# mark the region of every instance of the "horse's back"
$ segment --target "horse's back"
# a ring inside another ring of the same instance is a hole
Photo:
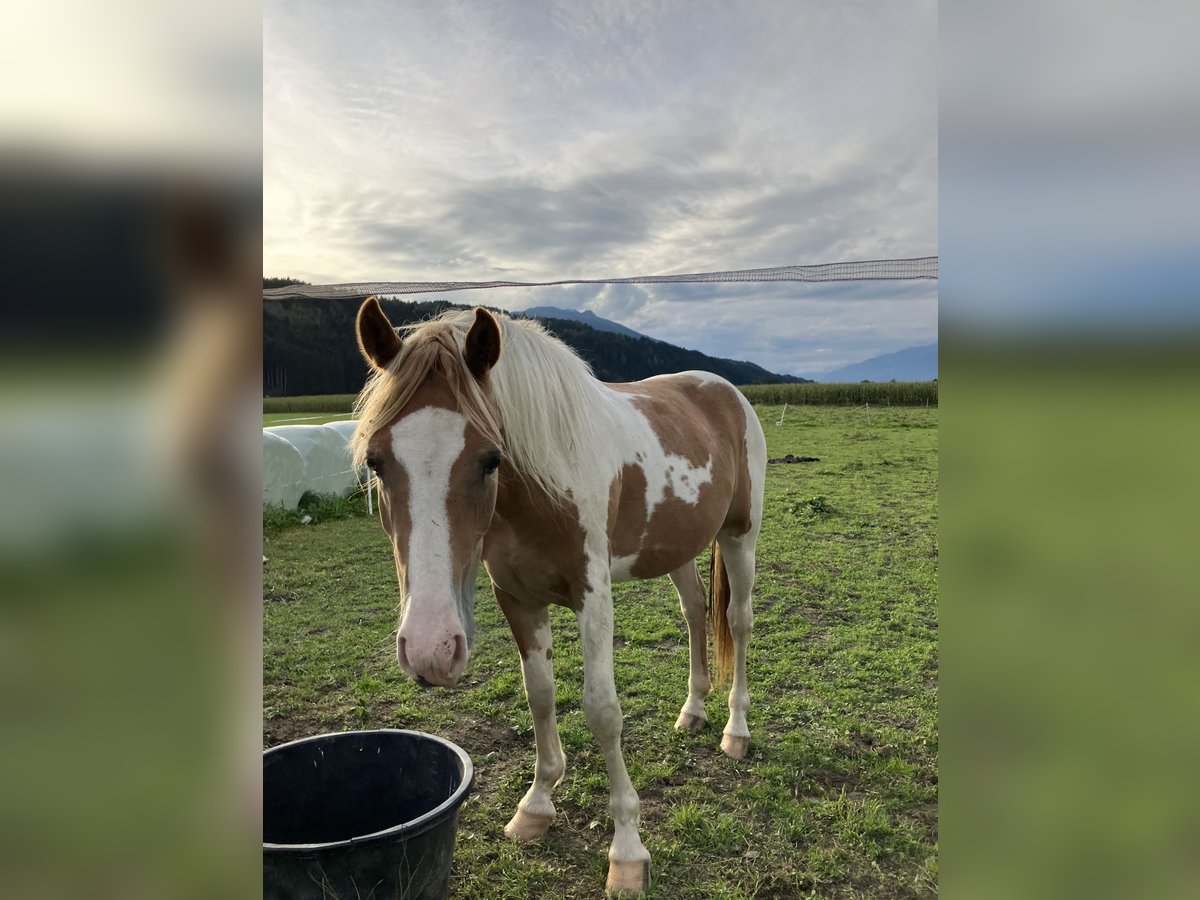
[[[761,447],[763,454],[761,465],[765,465],[765,438],[756,414],[742,392],[726,379],[712,373],[697,370],[651,377],[637,382],[607,385],[628,397],[650,420],[657,433],[671,443],[682,448],[694,447],[697,440],[704,447],[727,443],[735,453],[742,451],[753,457]]]

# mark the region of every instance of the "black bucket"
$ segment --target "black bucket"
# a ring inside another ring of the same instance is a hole
[[[264,900],[400,900],[430,900],[446,898],[459,809],[473,781],[473,763],[461,748],[442,738],[414,731],[378,730],[329,734],[298,740],[263,751],[263,856]]]

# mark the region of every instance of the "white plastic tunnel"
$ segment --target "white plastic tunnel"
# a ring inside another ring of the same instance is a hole
[[[352,464],[347,444],[356,425],[352,420],[321,425],[288,425],[263,428],[263,505],[275,505],[294,510],[304,493],[309,492],[338,496],[345,496],[357,491],[366,480],[365,468],[356,469]]]

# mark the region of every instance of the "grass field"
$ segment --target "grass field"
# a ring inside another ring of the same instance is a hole
[[[315,413],[280,412],[263,414],[263,427],[282,425],[313,425],[345,420],[351,418],[350,411],[343,412]]]
[[[642,837],[653,858],[651,898],[916,897],[937,894],[937,408],[789,407],[784,425],[777,427],[781,406],[759,406],[771,455],[819,456],[819,462],[769,466],[749,665],[751,748],[746,761],[728,760],[717,747],[728,712],[722,689],[708,698],[709,729],[697,737],[671,728],[686,694],[688,642],[676,598],[667,579],[617,585],[615,670],[625,718],[624,745],[628,767],[642,800]],[[553,611],[559,720],[569,768],[555,799],[560,816],[547,836],[531,846],[508,843],[501,832],[532,777],[533,737],[515,647],[481,571],[477,601],[478,634],[467,674],[455,690],[423,690],[404,676],[394,660],[397,582],[389,546],[377,520],[361,517],[320,520],[306,526],[275,524],[264,540],[264,745],[326,731],[368,727],[417,728],[445,735],[469,750],[477,766],[474,792],[463,808],[450,893],[464,898],[596,897],[602,894],[611,834],[605,768],[583,719],[580,647],[573,614]]]

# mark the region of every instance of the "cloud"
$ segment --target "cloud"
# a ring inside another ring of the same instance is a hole
[[[649,289],[641,285],[618,284],[601,286],[585,304],[577,308],[590,310],[601,317],[609,318],[622,323],[635,322],[642,324],[646,317],[642,315],[642,310],[655,299]]]
[[[325,4],[268,2],[264,22],[264,270],[314,281],[601,278],[937,253],[936,8],[932,3],[829,4],[664,2],[653,6],[612,2]],[[809,371],[832,355],[827,368],[898,347],[914,333],[925,343],[936,335],[936,290],[927,282],[916,288],[894,285],[615,286],[478,294],[463,299],[514,308],[543,304],[588,308],[659,338],[787,371]]]

